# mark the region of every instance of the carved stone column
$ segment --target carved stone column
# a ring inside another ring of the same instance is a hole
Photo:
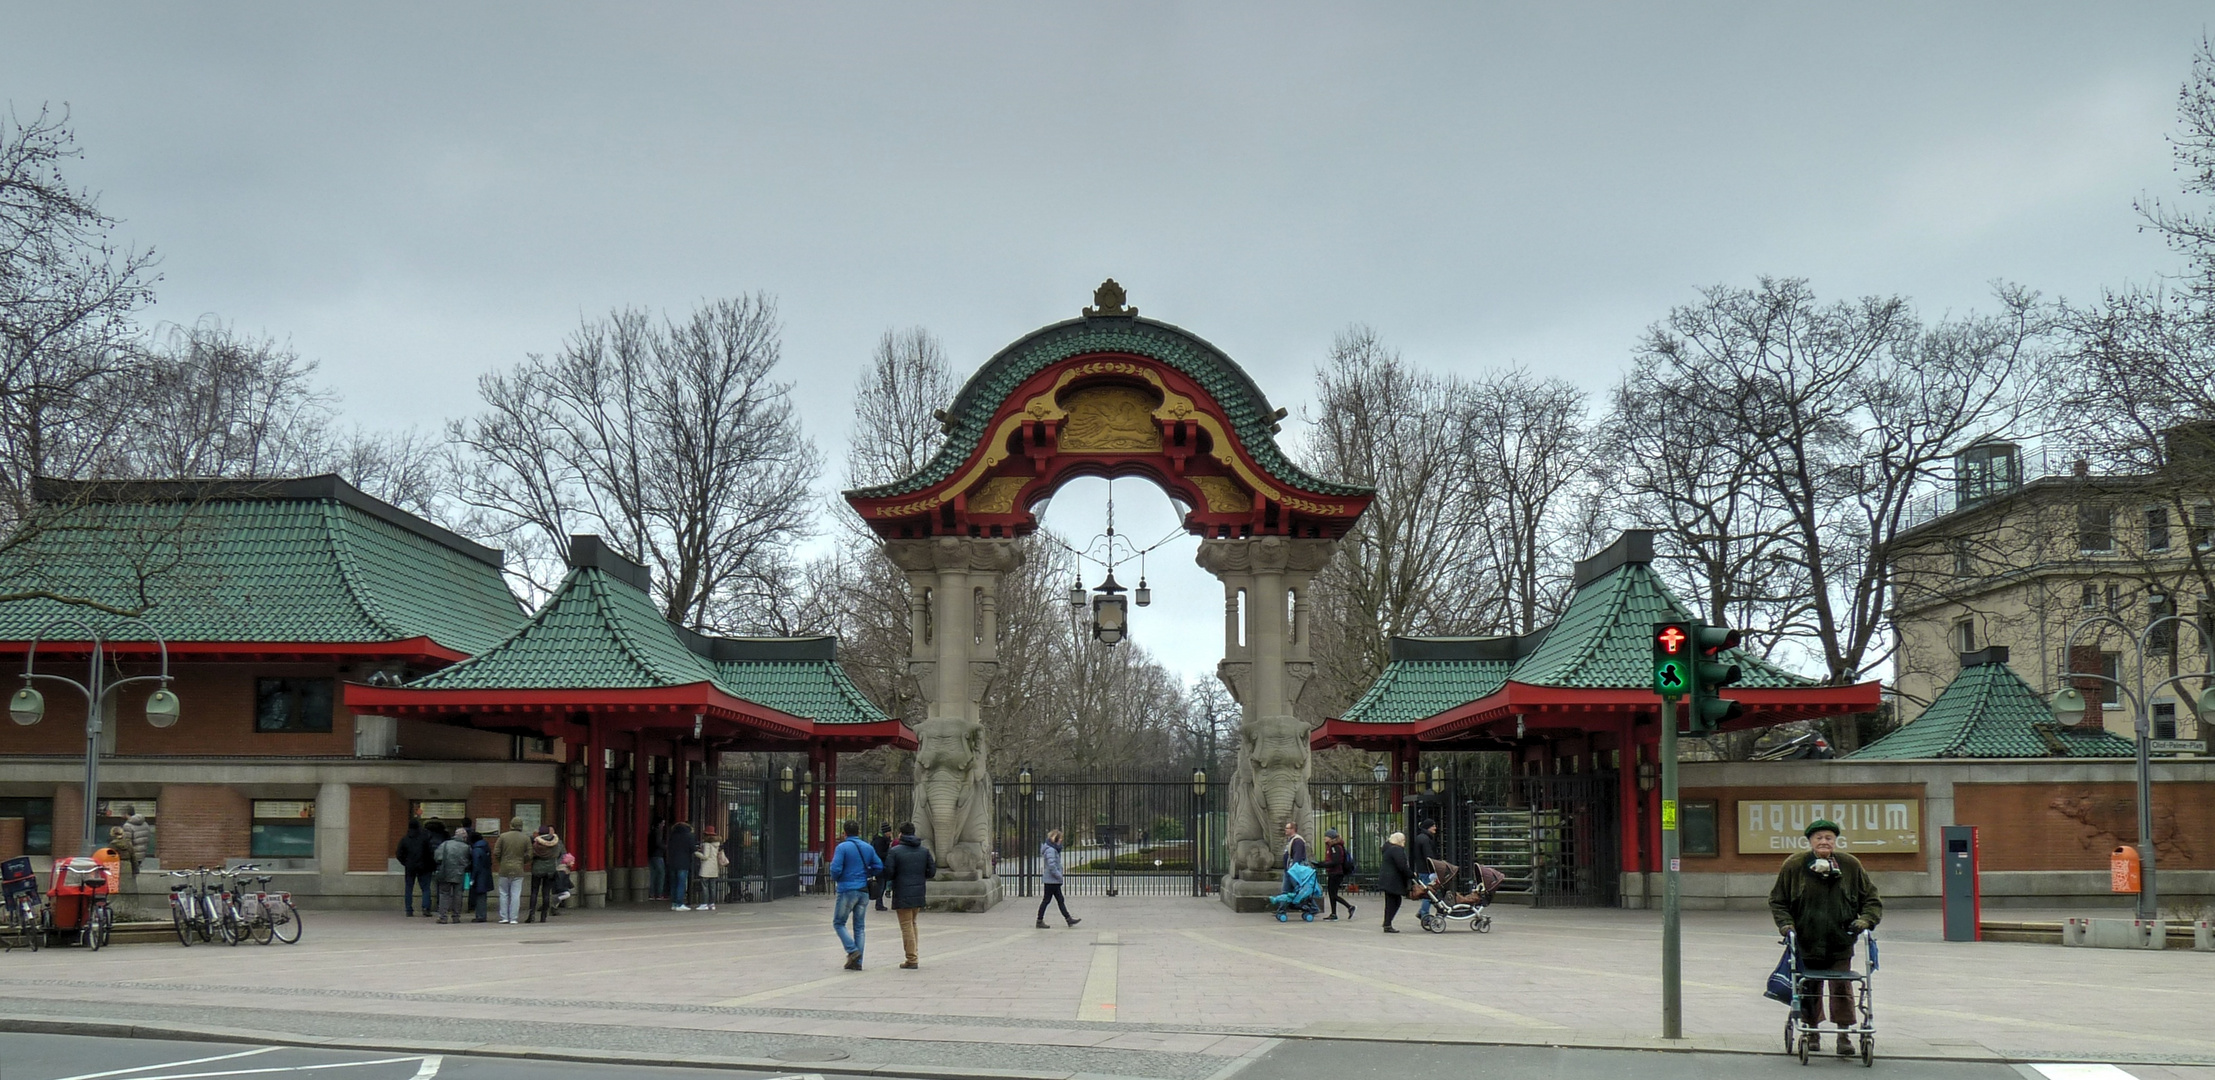
[[[942,869],[929,888],[931,908],[984,911],[1000,899],[1000,889],[990,864],[992,788],[988,765],[989,747],[980,716],[980,703],[997,669],[996,622],[993,606],[1000,577],[1021,565],[1022,553],[1013,540],[954,537],[886,541],[885,552],[911,583],[911,653],[908,666],[926,703],[926,717],[917,727],[916,782],[913,817],[922,840],[935,854]]]
[[[1217,671],[1242,709],[1235,770],[1229,782],[1230,822],[1227,836],[1232,872],[1221,894],[1237,910],[1261,910],[1276,886],[1275,861],[1282,843],[1282,824],[1292,820],[1306,835],[1312,816],[1309,738],[1312,726],[1297,716],[1296,707],[1312,672],[1305,613],[1308,583],[1329,560],[1334,540],[1273,537],[1202,541],[1197,562],[1223,582],[1226,596],[1226,656]]]

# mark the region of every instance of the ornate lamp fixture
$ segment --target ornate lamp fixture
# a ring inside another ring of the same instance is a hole
[[[1127,607],[1122,592],[1127,591],[1116,582],[1111,568],[1106,578],[1095,590],[1097,594],[1093,599],[1092,634],[1094,638],[1111,647],[1123,640],[1127,632]]]
[[[1019,796],[1028,796],[1033,792],[1033,778],[1027,764],[1020,769],[1017,779]]]
[[[1195,795],[1205,795],[1208,781],[1207,775],[1203,769],[1195,768],[1192,777],[1192,790]]]
[[[1442,793],[1445,786],[1445,773],[1442,767],[1435,766],[1430,770],[1429,785],[1432,794]]]
[[[1129,636],[1128,619],[1130,600],[1140,607],[1151,606],[1151,591],[1145,571],[1145,556],[1154,548],[1183,534],[1181,527],[1148,548],[1141,549],[1115,530],[1113,486],[1110,480],[1106,529],[1081,551],[1073,546],[1066,549],[1080,561],[1090,561],[1104,568],[1106,573],[1103,581],[1091,590],[1091,636],[1111,648]],[[1134,558],[1140,562],[1141,579],[1135,590],[1128,590],[1115,580],[1115,571],[1120,564]],[[1073,612],[1082,613],[1087,605],[1087,592],[1080,572],[1069,588],[1068,599]]]
[[[788,794],[795,790],[795,778],[793,768],[789,765],[785,765],[780,770],[778,783],[780,792]]]

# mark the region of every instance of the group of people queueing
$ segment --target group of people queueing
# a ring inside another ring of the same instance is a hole
[[[509,925],[547,920],[557,914],[573,895],[575,859],[550,824],[531,829],[521,817],[510,820],[509,828],[493,837],[460,824],[450,828],[441,820],[410,820],[393,856],[404,872],[403,897],[405,917],[416,917],[418,896],[423,917],[436,916],[439,924],[488,923],[488,895],[498,890],[498,923]]]

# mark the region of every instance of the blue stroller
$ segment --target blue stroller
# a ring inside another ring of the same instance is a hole
[[[1287,868],[1283,883],[1285,891],[1269,898],[1277,919],[1281,922],[1288,921],[1290,910],[1299,909],[1303,921],[1312,922],[1320,909],[1319,899],[1322,894],[1314,867],[1303,863],[1296,863]]]

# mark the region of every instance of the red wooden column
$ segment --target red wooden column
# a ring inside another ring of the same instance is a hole
[[[672,781],[670,821],[675,822],[689,822],[689,786],[690,773],[688,757],[683,747],[678,745],[671,757]]]
[[[1638,873],[1643,869],[1644,843],[1639,827],[1639,802],[1642,796],[1637,780],[1640,749],[1635,737],[1636,727],[1635,715],[1625,714],[1620,720],[1615,739],[1616,748],[1620,754],[1618,773],[1618,793],[1620,852],[1621,870],[1625,873]]]
[[[648,830],[650,826],[651,776],[646,772],[650,757],[645,751],[640,736],[634,732],[630,738],[632,757],[632,781],[629,803],[630,862],[635,867],[645,867],[647,863]]]
[[[606,764],[607,737],[602,716],[593,713],[587,717],[587,736],[584,757],[585,771],[583,835],[578,858],[579,869],[585,871],[605,871],[608,867],[607,775]]]

